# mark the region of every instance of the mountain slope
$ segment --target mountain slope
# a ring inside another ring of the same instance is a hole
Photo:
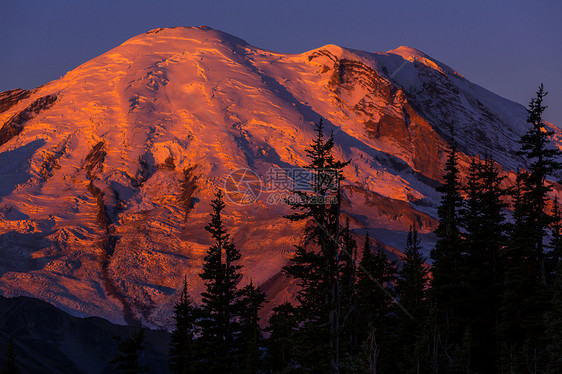
[[[133,323],[140,318],[152,325],[165,325],[183,275],[189,276],[194,296],[202,289],[197,275],[210,238],[203,229],[215,189],[224,187],[230,173],[238,169],[250,170],[264,182],[258,199],[248,204],[228,203],[226,222],[242,252],[246,283],[250,279],[266,288],[273,303],[289,298],[293,286],[278,273],[289,257],[301,227],[282,218],[289,211],[276,191],[269,191],[272,170],[296,168],[308,163],[304,150],[314,137],[312,123],[323,117],[328,131],[334,132],[337,158],[353,160],[345,171],[343,208],[358,236],[368,231],[391,249],[402,247],[408,226],[415,223],[425,236],[424,245],[431,246],[438,195],[434,188],[439,184],[449,123],[455,121],[462,152],[461,166],[465,171],[471,154],[492,154],[507,171],[523,165],[515,154],[519,137],[525,131],[526,109],[465,80],[459,73],[419,51],[405,47],[383,53],[369,53],[329,45],[294,56],[260,49],[231,35],[205,27],[156,29],[132,38],[121,45],[67,73],[64,77],[31,91],[9,91],[0,95],[0,238],[0,288],[5,296],[25,295],[40,298],[79,316],[100,316],[119,323]],[[562,145],[559,128],[553,126],[556,143]]]

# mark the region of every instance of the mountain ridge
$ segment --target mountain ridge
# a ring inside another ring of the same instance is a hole
[[[461,151],[460,166],[465,174],[472,155],[492,155],[513,181],[515,169],[525,166],[516,154],[519,139],[526,127],[526,109],[468,81],[452,69],[409,46],[375,54],[329,45],[299,54],[286,54],[263,50],[229,34],[207,28],[156,29],[137,36],[35,90],[0,94],[0,132],[19,117],[18,133],[0,142],[0,248],[4,255],[0,263],[0,289],[5,296],[36,296],[78,316],[100,316],[118,323],[133,323],[140,318],[153,326],[165,325],[184,275],[189,277],[195,297],[202,287],[197,275],[209,240],[204,228],[213,191],[224,186],[231,173],[241,169],[253,172],[263,182],[259,199],[248,204],[228,203],[226,223],[243,255],[244,283],[251,281],[266,286],[271,306],[291,296],[295,286],[278,273],[291,254],[302,226],[281,218],[291,210],[273,199],[281,193],[267,188],[272,170],[300,168],[307,163],[305,149],[314,137],[312,123],[323,117],[327,131],[334,133],[336,158],[353,160],[345,170],[343,209],[358,237],[368,232],[399,258],[409,224],[417,224],[427,250],[432,245],[438,195],[434,188],[440,183],[449,122],[455,122]],[[560,128],[548,125],[557,132],[552,140],[561,148]],[[44,97],[57,97],[47,105],[32,105]],[[561,194],[557,183],[552,196]]]

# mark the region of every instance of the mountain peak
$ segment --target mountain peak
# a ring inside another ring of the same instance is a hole
[[[462,75],[460,74],[450,67],[431,57],[419,50],[411,47],[405,46],[401,46],[395,49],[387,51],[388,54],[392,54],[400,56],[406,60],[413,62],[417,62],[427,66],[442,73],[446,75],[456,76],[462,79]]]
[[[333,59],[334,57],[338,59],[349,59],[353,60],[358,58],[357,51],[352,50],[333,44],[328,44],[321,47],[313,49],[304,53],[304,55],[312,56],[317,55],[326,55],[327,58]]]
[[[407,46],[400,46],[397,48],[389,51],[386,53],[390,53],[397,54],[403,56],[409,56],[421,58],[427,58],[431,59],[431,57],[430,57],[418,49]]]
[[[158,28],[150,30],[145,33],[135,36],[126,41],[124,44],[138,43],[143,44],[147,43],[174,40],[180,41],[185,40],[194,40],[207,43],[214,41],[225,44],[234,49],[238,46],[246,46],[249,44],[244,40],[239,38],[231,34],[218,30],[216,30],[208,26],[203,25],[201,26],[179,26],[164,28]]]
[[[341,55],[346,51],[348,51],[346,49],[334,44],[328,44],[314,50],[312,51],[322,50],[326,50],[335,55]]]
[[[214,29],[208,26],[202,25],[200,26],[180,26],[170,27],[158,28],[150,30],[144,34],[155,34],[160,32],[164,30],[171,30],[182,29],[186,30],[193,29],[207,31],[214,31]]]

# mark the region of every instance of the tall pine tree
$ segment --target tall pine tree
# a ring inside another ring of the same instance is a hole
[[[251,282],[239,291],[240,299],[239,305],[240,311],[240,334],[237,340],[237,346],[239,351],[238,358],[242,367],[239,373],[250,374],[258,374],[262,368],[263,370],[262,349],[264,345],[262,331],[259,322],[259,312],[265,301],[265,294]]]
[[[169,353],[169,367],[171,372],[175,374],[189,374],[193,372],[194,359],[196,355],[194,351],[194,344],[196,331],[195,324],[198,314],[198,310],[193,304],[188,291],[187,278],[184,278],[183,288],[179,299],[174,308],[174,317],[175,327],[171,335]]]
[[[237,372],[236,349],[235,340],[240,331],[238,312],[238,306],[239,300],[237,286],[241,276],[240,272],[241,266],[237,263],[241,256],[238,250],[230,238],[223,223],[222,212],[225,207],[222,193],[219,189],[211,203],[212,212],[210,222],[205,228],[211,235],[214,242],[208,250],[204,260],[203,268],[200,278],[204,281],[205,291],[201,293],[202,299],[201,309],[202,317],[197,321],[202,334],[198,340],[199,356],[199,364],[204,368],[206,373],[232,373]]]
[[[546,182],[546,178],[556,172],[561,166],[559,162],[560,151],[549,146],[549,137],[553,135],[552,131],[547,130],[542,120],[542,115],[545,109],[544,100],[546,94],[541,83],[535,97],[531,101],[527,110],[530,127],[526,134],[521,138],[521,150],[519,154],[525,157],[530,169],[518,173],[514,196],[514,221],[508,245],[503,253],[505,268],[505,277],[501,308],[502,315],[500,329],[501,349],[501,368],[508,372],[518,372],[526,370],[533,372],[542,372],[545,368],[547,343],[545,337],[545,313],[549,308],[551,299],[548,295],[545,254],[547,231],[555,219],[546,211],[547,195],[551,188]]]
[[[438,211],[439,224],[435,232],[438,240],[430,255],[433,261],[431,287],[430,295],[432,304],[435,328],[436,355],[435,368],[444,365],[443,369],[453,364],[452,352],[462,341],[465,329],[466,291],[464,276],[466,270],[465,257],[461,235],[459,213],[463,200],[460,193],[461,188],[458,164],[457,144],[454,135],[454,125],[450,125],[451,141],[444,172],[444,184],[437,189],[441,194],[441,201]]]
[[[554,285],[559,267],[559,265],[562,260],[562,221],[560,209],[557,196],[553,203],[552,215],[551,238],[549,248],[550,250],[547,255],[546,262],[546,266],[547,284],[551,284]]]
[[[357,243],[353,237],[349,222],[349,218],[347,218],[346,223],[341,232],[341,251],[343,252],[341,256],[341,282],[340,301],[341,319],[340,323],[341,331],[341,340],[340,347],[342,352],[342,356],[351,357],[355,356],[360,346],[358,339],[359,330],[358,311],[357,280]]]
[[[501,319],[498,334],[500,351],[500,372],[517,373],[527,369],[529,351],[523,349],[528,343],[529,336],[533,334],[536,323],[536,314],[543,306],[535,306],[536,297],[544,294],[536,270],[534,243],[533,235],[528,235],[526,219],[532,206],[528,204],[525,198],[526,186],[523,181],[527,176],[522,170],[518,174],[513,191],[513,202],[514,206],[513,219],[509,233],[509,240],[506,247],[501,253],[501,260],[505,269],[500,308]]]
[[[389,260],[383,248],[378,244],[374,252],[371,246],[369,235],[367,236],[363,247],[362,256],[359,266],[357,288],[360,333],[359,340],[364,346],[368,347],[367,352],[371,357],[371,362],[375,357],[373,349],[376,349],[376,365],[373,361],[370,366],[376,366],[377,373],[389,373],[396,372],[396,367],[399,350],[396,344],[397,340],[396,321],[398,310],[393,308],[395,293],[393,287],[397,278],[397,269],[395,263]]]
[[[426,296],[429,278],[428,274],[429,270],[425,264],[425,260],[421,252],[420,242],[415,226],[411,226],[409,230],[406,247],[396,287],[396,292],[400,303],[411,314],[413,318],[403,315],[399,316],[397,329],[398,329],[401,354],[399,370],[405,373],[418,373],[424,368],[428,366],[426,362],[427,351],[424,342],[424,327],[428,319],[429,305]]]
[[[325,137],[322,118],[315,126],[316,137],[306,152],[311,161],[306,167],[313,176],[309,191],[295,190],[295,200],[289,203],[296,212],[286,218],[295,221],[307,220],[310,224],[305,233],[305,245],[298,247],[289,265],[284,267],[284,271],[291,277],[297,279],[300,288],[297,296],[299,313],[302,318],[302,326],[299,330],[300,340],[305,346],[302,350],[309,350],[308,354],[300,359],[303,370],[320,370],[333,374],[339,373],[340,365],[340,322],[341,318],[340,301],[340,250],[339,246],[340,226],[339,220],[341,203],[339,183],[342,179],[342,169],[349,163],[336,160],[333,154],[334,141],[333,136]]]
[[[273,308],[273,313],[269,320],[269,326],[265,329],[270,334],[266,344],[267,348],[266,365],[267,370],[274,374],[288,374],[297,372],[297,363],[295,359],[297,335],[299,320],[295,307],[290,302],[285,302]]]
[[[542,118],[543,113],[546,108],[544,104],[544,98],[547,94],[541,83],[537,92],[536,97],[532,99],[527,110],[528,114],[527,122],[531,125],[528,131],[520,140],[521,148],[518,154],[523,156],[529,164],[529,172],[523,180],[526,186],[524,197],[530,205],[534,206],[534,209],[530,210],[526,218],[526,222],[528,233],[533,239],[533,244],[535,252],[536,273],[542,283],[546,286],[546,275],[544,258],[546,231],[553,220],[546,210],[547,193],[553,189],[546,182],[546,178],[561,167],[559,160],[562,153],[559,149],[551,147],[549,139],[555,133],[546,128]]]
[[[505,212],[507,206],[506,197],[509,191],[501,187],[505,177],[500,175],[491,158],[486,157],[484,161],[472,160],[467,185],[465,189],[467,198],[465,202],[465,206],[461,211],[461,222],[464,229],[465,247],[467,258],[466,280],[468,293],[467,311],[470,316],[466,321],[470,334],[471,345],[469,357],[470,368],[477,372],[492,373],[497,371],[497,360],[498,354],[496,337],[498,329],[499,313],[499,302],[502,291],[503,271],[500,260],[500,253],[507,240],[506,234],[507,226]]]

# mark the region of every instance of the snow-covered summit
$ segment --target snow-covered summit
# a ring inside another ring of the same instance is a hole
[[[430,68],[440,72],[446,75],[452,76],[456,76],[462,78],[460,74],[448,66],[432,58],[421,51],[414,48],[409,47],[405,46],[401,46],[395,49],[387,51],[388,54],[392,54],[400,56],[404,59],[411,62],[417,62],[422,64]]]

